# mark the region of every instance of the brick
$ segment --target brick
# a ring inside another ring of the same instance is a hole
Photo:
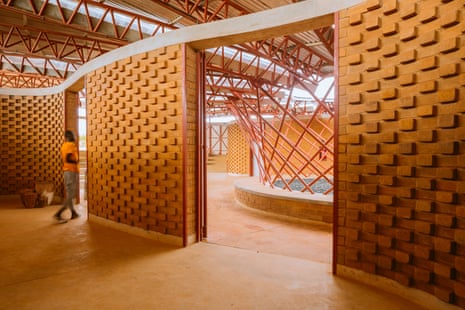
[[[414,39],[417,38],[418,34],[418,31],[416,26],[412,27],[404,28],[401,28],[400,35],[400,40],[404,42],[406,42]]]
[[[362,23],[363,19],[363,15],[359,13],[355,14],[353,14],[349,16],[349,24],[352,26],[358,25]]]
[[[396,261],[400,262],[401,263],[407,264],[411,262],[412,258],[410,254],[402,251],[397,251],[399,250],[395,251],[395,257]]]
[[[382,255],[380,256],[378,256],[377,267],[385,269],[390,270],[394,269],[394,259],[390,257]]]
[[[383,47],[382,53],[383,57],[387,57],[386,58],[395,56],[399,54],[399,46],[396,44],[389,44],[389,45]],[[396,69],[389,72],[390,73],[387,78],[389,78],[389,79],[397,77],[398,71],[397,72],[397,67],[391,67]]]
[[[434,280],[433,279],[434,274],[430,271],[422,268],[416,267],[414,267],[414,275],[415,281],[418,281],[426,283],[430,283]]]
[[[370,16],[366,18],[365,25],[365,29],[368,31],[370,31],[378,29],[381,27],[381,20],[378,16],[374,15],[370,15]]]
[[[381,247],[388,248],[392,248],[394,243],[393,238],[392,238],[388,236],[378,235],[377,238],[378,246]]]
[[[365,87],[367,92],[375,92],[380,90],[380,86],[379,81],[370,81],[366,83],[365,82]]]
[[[379,59],[368,59],[366,62],[366,71],[371,72],[376,71],[380,69],[381,64]],[[379,85],[377,81],[372,81],[369,89],[372,91],[375,91],[379,89]]]
[[[393,110],[386,110],[381,113],[381,116],[382,120],[387,121],[393,121],[397,120],[397,111]]]
[[[410,74],[405,74],[400,76],[399,79],[399,83],[401,86],[405,86],[414,85],[416,82],[416,74],[414,73],[408,73]]]
[[[417,3],[407,3],[401,7],[400,13],[400,17],[405,20],[413,17],[417,15],[418,13],[418,8]]]
[[[454,250],[455,252],[455,243],[453,240],[449,240],[444,238],[436,237],[433,238],[434,250],[437,251],[438,251],[446,253],[452,253]]]
[[[419,66],[422,71],[426,71],[435,69],[437,68],[439,63],[438,58],[437,56],[431,56],[420,60],[419,62]]]
[[[452,88],[454,89],[447,89],[438,91],[437,95],[438,97],[438,101],[442,103],[448,103],[457,102],[459,98],[459,93],[458,89]]]
[[[397,207],[396,210],[396,216],[400,218],[410,219],[413,218],[413,209],[409,208],[401,207]],[[406,189],[409,190],[411,189]]]
[[[417,51],[415,50],[411,50],[403,52],[400,55],[400,60],[399,58],[400,63],[405,64],[407,64],[413,62],[417,59]]]
[[[368,11],[373,11],[378,9],[381,8],[382,4],[381,4],[380,0],[367,0],[365,4]]]
[[[420,189],[429,189],[429,190],[433,189],[434,185],[434,180],[430,179],[422,178],[424,179],[417,179],[416,182],[416,187]]]
[[[415,168],[411,166],[399,166],[397,169],[397,174],[401,176],[405,176],[409,177],[414,176],[415,170]]]
[[[387,23],[382,26],[382,32],[384,36],[391,36],[396,34],[399,33],[399,27],[398,23]]]
[[[464,229],[460,229],[456,228],[454,231],[454,241],[461,245],[464,245],[465,243],[465,231]]]
[[[375,254],[377,251],[377,244],[372,242],[363,242],[362,245],[362,252],[371,254]]]
[[[446,28],[448,28],[456,25],[460,23],[460,12],[457,10],[451,10],[441,15],[441,27]]]
[[[351,125],[357,124],[361,124],[362,122],[362,117],[360,113],[355,113],[357,114],[351,114],[348,116],[348,120],[349,124],[353,124]]]
[[[457,194],[453,192],[440,191],[436,191],[436,199],[438,202],[451,203],[455,203],[455,202],[457,198]]]
[[[377,101],[374,101],[366,103],[366,107],[365,111],[368,113],[374,113],[379,112],[379,102]]]
[[[363,190],[364,193],[371,194],[377,194],[378,192],[378,186],[375,184],[366,184],[362,186]]]
[[[433,234],[434,232],[434,224],[426,222],[420,221],[416,221],[415,224],[415,231],[419,233],[426,234]]]
[[[362,95],[359,93],[351,93],[353,94],[349,94],[347,98],[347,102],[350,104],[360,104],[362,101]]]
[[[399,153],[402,154],[414,154],[416,150],[416,144],[414,143],[400,143],[399,146]]]
[[[395,0],[384,0],[383,5],[383,10],[384,10],[383,14],[385,15],[389,15],[393,14],[397,12],[399,8],[398,7],[398,2]]]
[[[348,41],[350,45],[357,45],[363,42],[363,38],[362,33],[358,32],[351,32],[348,37]]]
[[[451,63],[453,64],[446,64],[441,66],[440,69],[439,73],[440,77],[446,78],[456,76],[460,74],[460,68],[459,64],[455,63]]]
[[[434,263],[434,273],[440,276],[441,276],[448,278],[452,278],[452,280],[455,276],[455,269],[450,267],[451,266],[447,266],[440,263]]]
[[[431,81],[426,81],[418,84],[419,91],[424,94],[436,92],[437,90],[437,81],[433,80],[429,80]]]
[[[395,237],[400,240],[409,242],[412,241],[413,237],[413,232],[405,229],[399,229],[401,228],[396,229]]]
[[[396,155],[392,154],[380,154],[379,158],[379,163],[383,165],[395,165],[396,163]]]
[[[395,199],[395,197],[387,195],[379,195],[378,198],[378,202],[383,205],[394,205]]]
[[[436,157],[434,155],[428,154],[417,155],[417,165],[422,166],[434,166],[436,161]]]
[[[428,260],[432,258],[433,256],[433,251],[430,247],[419,245],[414,245],[414,254],[416,257]]]
[[[389,132],[385,132],[381,134],[380,135],[380,141],[383,143],[396,143],[397,141],[397,133],[393,131],[387,131]]]
[[[362,75],[358,73],[356,73],[354,74],[349,75],[346,77],[347,81],[346,83],[347,83],[351,85],[357,85],[362,83]]]
[[[366,123],[365,126],[365,132],[370,133],[377,133],[379,130],[379,124],[377,123]]]
[[[385,89],[382,91],[381,98],[384,100],[389,100],[396,99],[398,96],[398,92],[397,88],[387,88],[389,89]]]
[[[454,180],[457,176],[457,169],[453,168],[438,168],[436,175],[438,178],[450,180]]]
[[[417,140],[421,142],[434,142],[436,138],[436,132],[435,130],[425,129],[427,130],[422,130],[418,131],[417,136]]]
[[[421,106],[417,108],[417,115],[420,117],[426,117],[435,116],[436,114],[436,107],[433,105],[430,105],[426,106]]]
[[[365,153],[368,154],[378,154],[379,150],[379,145],[376,143],[367,143],[365,146]]]
[[[396,184],[396,177],[394,176],[380,176],[379,178],[379,182],[381,185],[385,185],[392,186]]]
[[[454,141],[450,141],[452,142],[444,142],[439,144],[439,149],[440,149],[442,154],[451,155],[453,155],[457,153],[458,149],[458,143]]]
[[[351,65],[357,65],[362,63],[362,55],[360,54],[355,54],[353,55],[349,55],[347,58],[347,62]]]
[[[376,223],[368,222],[364,222],[362,225],[362,230],[363,232],[376,234],[377,230],[377,225]]]
[[[439,11],[437,7],[432,7],[434,8],[423,9],[419,15],[419,18],[421,22],[425,24],[431,22],[435,20],[439,17]]]

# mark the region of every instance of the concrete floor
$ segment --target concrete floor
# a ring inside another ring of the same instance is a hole
[[[207,224],[208,242],[255,251],[294,257],[330,264],[332,260],[332,225],[324,223],[290,220],[280,216],[274,216],[267,213],[245,207],[237,202],[234,197],[234,182],[245,177],[233,176],[223,173],[209,173],[207,178],[208,184],[208,211]]]
[[[273,218],[269,222],[246,210],[227,210],[227,204],[222,204],[216,211],[212,206],[210,211],[211,227],[211,243],[200,243],[187,248],[181,249],[111,229],[87,221],[84,206],[77,208],[85,216],[65,224],[56,224],[51,216],[60,206],[31,209],[23,209],[17,196],[0,196],[0,309],[378,309],[406,309],[410,310],[425,309],[407,301],[370,287],[331,275],[329,261],[330,254],[325,250],[322,256],[308,256],[312,252],[318,252],[321,248],[307,248],[299,234],[294,242],[286,233],[306,230],[306,226],[298,223],[295,231]],[[214,220],[214,213],[222,211],[228,215],[235,232],[242,231],[236,235],[218,228],[225,225],[222,219]],[[234,213],[251,214],[249,218],[231,220]],[[328,247],[328,232],[321,239],[322,247]],[[292,242],[303,245],[300,249],[293,249]],[[208,204],[215,204],[215,199],[210,199]],[[252,235],[261,236],[253,241]]]

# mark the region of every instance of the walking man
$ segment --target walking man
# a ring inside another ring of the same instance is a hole
[[[65,130],[65,141],[61,148],[61,156],[63,163],[64,179],[64,183],[66,192],[64,201],[63,205],[54,216],[54,218],[61,222],[66,221],[61,216],[62,212],[68,208],[71,212],[71,219],[79,218],[79,215],[74,208],[73,200],[76,196],[77,189],[78,171],[78,152],[73,132],[70,130]]]

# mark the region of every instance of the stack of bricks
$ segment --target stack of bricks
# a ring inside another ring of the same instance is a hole
[[[60,147],[63,140],[63,94],[45,96],[0,96],[1,123],[0,150],[0,168],[2,172],[0,176],[0,195],[18,194],[25,189],[34,189],[35,182],[47,181],[52,182],[58,190],[63,190],[62,181],[62,174],[60,154]]]
[[[465,307],[465,107],[464,103],[465,85],[465,6],[462,0],[426,0],[422,1],[369,0],[340,14],[339,109],[340,113],[339,138],[339,181],[337,256],[338,264],[392,279],[406,286],[410,286],[427,292],[446,302]]]
[[[183,203],[192,204],[188,209],[189,214],[195,214],[195,180],[196,113],[193,87],[195,92],[195,73],[189,74],[182,70],[186,62],[193,62],[195,67],[195,56],[191,50],[187,61],[186,49],[179,46],[173,46],[133,56],[106,66],[90,74],[87,79],[88,138],[88,205],[89,213],[112,221],[163,234],[179,237],[183,237]],[[187,146],[188,158],[183,158],[183,140]],[[184,90],[184,81],[190,88]],[[195,219],[189,221],[193,226]],[[187,190],[184,184],[190,185]],[[191,232],[196,228],[190,227]]]

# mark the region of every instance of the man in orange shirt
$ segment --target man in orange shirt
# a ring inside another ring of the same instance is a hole
[[[79,218],[79,215],[74,208],[73,200],[76,196],[78,176],[78,152],[73,132],[69,130],[65,130],[65,141],[61,148],[61,155],[63,163],[64,179],[64,183],[66,191],[66,196],[63,205],[54,216],[57,220],[61,222],[65,221],[61,216],[62,212],[69,208],[71,212],[71,219]]]

